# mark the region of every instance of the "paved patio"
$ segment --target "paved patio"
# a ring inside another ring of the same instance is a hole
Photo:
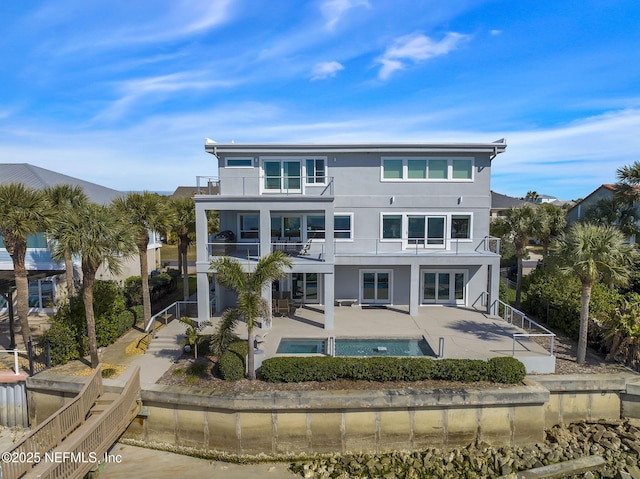
[[[489,315],[477,309],[437,305],[421,307],[418,316],[409,316],[407,307],[389,307],[385,309],[369,308],[358,306],[341,306],[334,309],[334,330],[324,330],[323,307],[318,305],[308,305],[297,309],[294,313],[283,317],[274,316],[271,329],[257,328],[254,333],[264,341],[259,346],[264,352],[263,359],[275,356],[281,338],[295,338],[315,339],[331,337],[341,338],[425,338],[434,352],[438,355],[440,338],[444,339],[443,358],[485,359],[497,356],[511,356],[514,351],[517,358],[530,357],[543,358],[549,356],[549,340],[540,338],[536,341],[529,338],[520,338],[514,343],[513,334],[527,332],[497,317]],[[240,336],[246,337],[246,329],[242,323],[237,332]],[[218,321],[215,317],[212,321],[214,328]]]

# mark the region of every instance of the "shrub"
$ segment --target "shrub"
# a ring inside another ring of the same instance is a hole
[[[236,341],[230,345],[228,349],[221,356],[218,363],[220,375],[221,375],[222,379],[229,381],[236,381],[244,378],[246,369],[245,359],[248,352],[248,346],[246,341]]]
[[[38,345],[43,347],[47,341],[50,343],[50,353],[52,366],[64,364],[71,360],[79,358],[80,354],[75,331],[68,325],[58,321],[54,321],[50,329],[44,332],[38,339]]]
[[[526,369],[523,363],[512,357],[495,357],[488,360],[490,380],[493,382],[509,384],[521,383],[526,375]]]
[[[259,371],[261,379],[270,382],[278,382],[329,381],[339,379],[377,381],[382,382],[399,381],[442,380],[466,382],[487,381],[514,384],[522,381],[526,373],[524,365],[514,358],[497,358],[491,361],[460,359],[435,360],[430,358],[413,358],[384,357],[366,358],[340,357],[274,357],[264,361]]]

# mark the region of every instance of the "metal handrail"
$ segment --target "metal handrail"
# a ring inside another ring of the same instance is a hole
[[[29,352],[25,350],[20,350],[14,349],[12,350],[4,350],[0,351],[1,353],[14,354],[14,367],[15,375],[20,375],[19,358],[19,353],[24,353],[25,354]]]
[[[181,313],[180,306],[186,304],[196,304],[197,306],[197,301],[177,301],[158,313],[152,316],[149,322],[145,328],[145,332],[153,331],[153,335],[155,336],[156,328],[156,323],[159,317],[164,317],[164,324],[165,326],[171,321],[166,317],[170,316],[169,311],[173,308],[175,308],[174,318],[180,320],[181,318]]]
[[[554,353],[555,340],[556,334],[530,318],[524,313],[497,298],[491,305],[489,309],[492,315],[500,317],[510,324],[514,325],[514,319],[520,318],[520,329],[531,331],[534,327],[544,332],[541,333],[513,333],[512,338],[512,354],[515,355],[515,346],[517,338],[548,337],[550,340],[549,355],[553,357]],[[483,292],[482,296],[489,298],[489,292]],[[502,317],[500,314],[500,306],[503,307]],[[524,327],[526,322],[529,327]]]

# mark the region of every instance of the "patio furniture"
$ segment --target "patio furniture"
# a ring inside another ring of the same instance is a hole
[[[348,298],[342,298],[338,299],[334,299],[337,306],[352,306],[358,303],[358,299]]]
[[[274,314],[277,314],[281,316],[285,316],[289,314],[290,310],[290,307],[289,300],[285,299],[277,299],[273,310]]]

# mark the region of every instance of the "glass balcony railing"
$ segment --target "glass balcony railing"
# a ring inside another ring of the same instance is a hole
[[[196,195],[217,195],[232,196],[255,195],[279,195],[290,196],[294,195],[319,196],[333,196],[334,177],[324,177],[320,178],[314,177],[288,176],[248,176],[237,177],[229,176],[224,178],[204,176],[196,176]]]

